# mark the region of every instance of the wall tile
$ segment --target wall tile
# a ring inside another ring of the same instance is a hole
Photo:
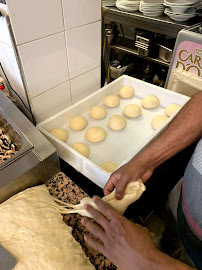
[[[101,68],[100,66],[96,68],[73,79],[70,81],[71,85],[72,101],[73,104],[84,98],[101,88]]]
[[[36,97],[32,98],[31,102],[33,111],[34,111],[34,115],[36,119],[37,123],[38,123],[44,120],[57,113],[71,105],[70,82],[67,82],[54,88]]]
[[[27,99],[25,91],[20,74],[17,63],[15,55],[12,47],[4,43],[0,42],[0,61],[11,85],[14,90],[18,93],[26,105],[27,106],[28,106]]]
[[[68,52],[69,70],[69,74],[71,79],[82,74],[99,66],[101,62],[101,21],[90,24],[70,30],[66,31],[67,47]]]
[[[17,45],[28,42],[50,35],[60,32],[64,30],[61,1],[57,0],[42,0],[44,1],[38,0],[7,0],[8,7],[11,21],[16,41]]]
[[[9,31],[7,24],[6,17],[1,16],[0,19],[0,41],[7,44],[11,46],[11,44],[12,46],[11,39]]]
[[[63,0],[64,20],[65,24],[65,28],[66,30],[81,26],[87,24],[101,20],[101,0]]]
[[[18,46],[18,49],[24,72],[29,93],[32,98],[58,85],[63,83],[69,79],[68,74],[67,58],[65,40],[64,33],[60,33],[45,38],[22,45]]]

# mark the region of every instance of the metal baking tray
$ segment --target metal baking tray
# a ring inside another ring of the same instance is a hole
[[[16,128],[16,126],[11,119],[9,119],[8,115],[4,113],[2,109],[0,107],[0,128],[4,133],[6,135],[12,140],[12,142],[16,147],[16,149],[18,152],[10,158],[6,160],[2,163],[0,165],[0,170],[1,170],[17,159],[21,157],[23,155],[32,150],[33,146],[23,134],[17,126]]]
[[[156,136],[158,135],[174,116],[170,117],[158,130],[152,130],[151,123],[152,118],[158,114],[164,114],[164,108],[171,103],[176,103],[183,106],[190,98],[179,94],[125,75],[123,75],[111,83],[87,97],[57,114],[38,124],[37,127],[57,149],[60,157],[99,186],[103,188],[109,178],[110,174],[98,166],[105,161],[113,161],[120,166],[126,163],[144,147]],[[109,118],[113,115],[122,115],[122,111],[125,106],[129,104],[136,104],[141,106],[141,99],[148,95],[154,95],[158,97],[160,101],[160,107],[150,110],[142,109],[142,116],[132,119],[127,118],[127,127],[120,131],[112,131],[107,125]],[[104,98],[108,95],[117,94],[119,89],[124,86],[130,86],[134,88],[135,94],[131,99],[121,99],[119,107],[113,108],[107,108],[103,104]],[[108,134],[104,141],[95,144],[88,142],[85,138],[85,133],[88,128],[94,126],[99,126],[104,128]],[[76,115],[82,115],[88,120],[88,125],[83,131],[72,131],[69,127],[69,120]],[[100,105],[106,108],[107,113],[106,119],[101,120],[95,120],[90,117],[89,112],[90,108],[96,105]],[[83,156],[72,148],[71,145],[76,142],[82,142],[88,145],[90,149],[90,154],[89,159]],[[69,133],[69,137],[66,143],[62,142],[51,134],[50,131],[55,128],[64,128]]]

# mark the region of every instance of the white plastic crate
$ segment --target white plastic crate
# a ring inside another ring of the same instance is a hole
[[[113,161],[120,166],[126,163],[135,155],[160,132],[170,121],[174,116],[170,117],[157,131],[153,130],[150,123],[154,116],[160,114],[164,114],[164,108],[171,103],[176,103],[182,106],[189,100],[189,97],[161,88],[128,76],[124,75],[82,100],[37,125],[38,128],[57,149],[60,157],[99,186],[103,188],[111,175],[98,166],[103,162],[108,161]],[[142,98],[148,95],[154,95],[158,97],[161,105],[157,108],[148,110],[142,108],[142,114],[140,117],[131,119],[127,117],[127,127],[120,131],[112,131],[107,125],[109,118],[113,115],[122,115],[122,111],[125,106],[132,103],[140,106]],[[113,94],[117,94],[119,89],[124,86],[129,86],[134,87],[135,93],[134,97],[127,99],[121,99],[119,107],[113,108],[108,108],[103,105],[104,98],[108,95]],[[88,128],[94,126],[99,126],[105,129],[107,133],[107,137],[103,142],[95,143],[88,142],[85,138],[85,133]],[[88,126],[83,131],[72,131],[69,127],[69,120],[73,117],[79,115],[84,115],[88,122]],[[90,108],[96,105],[102,105],[107,110],[107,117],[102,120],[93,120],[89,115]],[[90,155],[88,159],[70,147],[74,142],[82,142],[88,145],[90,149]],[[64,128],[70,134],[66,144],[49,133],[53,128]]]

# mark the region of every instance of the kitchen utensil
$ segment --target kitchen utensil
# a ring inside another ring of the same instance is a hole
[[[0,245],[0,266],[1,264],[0,269],[3,270],[9,270],[13,269],[13,268],[16,264],[17,262],[15,258],[5,249]]]

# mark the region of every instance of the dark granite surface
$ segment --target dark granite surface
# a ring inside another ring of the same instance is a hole
[[[81,223],[81,216],[78,214],[68,214],[64,216],[64,221],[67,225],[72,227],[72,233],[77,242],[79,242],[86,255],[90,259],[91,263],[96,267],[94,268],[101,270],[106,269],[118,269],[108,259],[98,252],[94,250],[87,245],[84,240],[84,234],[87,232]],[[69,178],[62,172],[58,174],[52,179],[45,184],[50,188],[50,192],[52,196],[64,202],[74,204],[78,204],[83,197],[89,196]]]

